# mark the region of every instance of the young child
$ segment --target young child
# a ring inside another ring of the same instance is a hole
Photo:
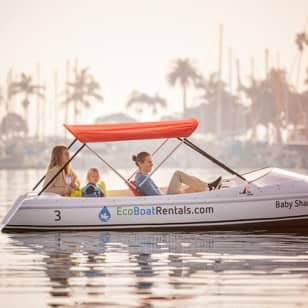
[[[88,184],[82,188],[82,197],[103,197],[105,196],[103,191],[102,190],[98,185],[98,184],[100,181],[100,174],[98,169],[96,168],[91,168],[88,170],[87,177]]]

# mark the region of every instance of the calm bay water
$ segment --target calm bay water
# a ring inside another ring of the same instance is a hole
[[[298,307],[308,307],[308,235],[283,233],[205,232],[50,232],[44,233],[30,232],[31,233],[0,234],[0,307],[166,307]],[[0,218],[3,217],[17,195],[31,189],[43,172],[42,170],[16,170],[12,171],[0,170]],[[108,184],[113,181],[107,173]]]

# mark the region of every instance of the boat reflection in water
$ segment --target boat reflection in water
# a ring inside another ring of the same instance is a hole
[[[15,252],[25,254],[25,261],[23,268],[17,266],[15,273],[17,280],[21,277],[34,280],[44,275],[48,280],[37,280],[35,288],[28,291],[40,295],[35,291],[38,287],[46,298],[46,305],[54,307],[73,307],[77,305],[84,307],[112,306],[125,307],[158,307],[164,303],[169,307],[186,307],[190,305],[203,308],[205,304],[217,305],[231,298],[235,308],[241,305],[256,306],[281,307],[285,305],[308,304],[307,294],[308,262],[308,236],[292,234],[278,234],[231,232],[185,233],[158,233],[146,232],[132,233],[102,232],[69,232],[63,233],[24,233],[8,234],[10,245]],[[10,292],[11,284],[6,292]]]

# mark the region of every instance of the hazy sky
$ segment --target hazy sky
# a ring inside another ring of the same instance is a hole
[[[294,41],[297,32],[308,30],[308,0],[143,0],[0,0],[0,35],[1,39],[0,68],[0,83],[3,87],[6,74],[11,66],[16,74],[23,72],[34,73],[38,62],[41,67],[41,79],[51,85],[55,69],[59,71],[59,80],[63,82],[66,58],[72,60],[78,58],[80,67],[88,67],[102,86],[102,93],[105,99],[102,112],[106,114],[123,109],[131,90],[144,91],[151,95],[156,93],[167,98],[170,104],[169,113],[182,110],[179,88],[172,89],[165,83],[171,60],[183,57],[194,59],[197,67],[205,76],[218,69],[218,42],[219,24],[223,24],[223,71],[225,79],[228,80],[228,48],[232,48],[234,75],[236,58],[240,59],[243,79],[250,74],[250,62],[254,58],[256,75],[260,77],[264,77],[264,49],[270,48],[270,63],[284,67],[290,72],[289,79],[295,83],[297,51]],[[53,100],[53,90],[49,90],[49,100]],[[306,50],[305,63],[307,64],[308,53]],[[305,79],[303,69],[301,79]]]

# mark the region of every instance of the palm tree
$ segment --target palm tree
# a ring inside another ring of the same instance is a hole
[[[6,105],[6,114],[8,114],[10,110],[11,104],[11,92],[12,76],[13,72],[12,69],[10,69],[7,74],[6,83],[6,99],[5,97]]]
[[[271,124],[275,126],[277,143],[281,143],[281,129],[283,125],[287,125],[288,123],[283,123],[283,118],[285,118],[286,122],[290,121],[291,117],[290,118],[291,113],[287,110],[293,110],[292,117],[299,119],[299,112],[297,115],[293,115],[295,110],[298,110],[298,104],[294,100],[295,96],[292,92],[292,90],[286,79],[286,73],[284,70],[276,69],[271,69],[271,70],[266,78],[262,80],[256,80],[251,77],[251,87],[246,87],[241,84],[239,90],[242,90],[251,101],[250,119],[253,124],[254,138],[256,127],[259,124],[263,125],[269,129],[269,125]],[[293,104],[293,107],[290,105]]]
[[[88,69],[86,68],[79,71],[76,67],[74,71],[75,77],[75,81],[66,83],[67,89],[69,94],[67,98],[64,102],[67,106],[72,104],[74,108],[74,122],[77,123],[77,118],[80,112],[81,107],[89,108],[90,104],[89,99],[94,98],[99,101],[103,101],[103,97],[96,91],[100,90],[100,85],[95,80],[93,76],[88,73]]]
[[[37,96],[43,99],[45,98],[44,92],[45,88],[44,86],[38,85],[33,85],[32,82],[32,77],[23,73],[22,73],[20,77],[20,81],[14,82],[13,81],[10,85],[9,83],[8,97],[10,98],[13,96],[22,94],[24,97],[22,101],[22,105],[24,109],[24,117],[26,122],[28,123],[28,114],[30,102],[30,96]]]
[[[308,45],[308,34],[307,36],[305,32],[301,32],[296,34],[295,42],[300,53],[300,56],[298,64],[297,80],[297,84],[296,84],[298,87],[299,79],[299,75],[301,64],[302,55],[306,44],[307,47]]]
[[[187,106],[187,88],[191,83],[194,84],[200,77],[193,65],[189,59],[185,58],[186,59],[178,59],[173,62],[172,65],[171,69],[167,77],[168,82],[171,86],[175,86],[176,83],[179,82],[181,87],[182,87],[183,97],[183,115],[185,118]]]
[[[296,35],[296,37],[295,42],[300,52],[302,52],[304,50],[304,46],[305,44],[308,45],[308,37],[305,32],[301,32]]]
[[[249,100],[250,100],[251,104],[249,108],[249,115],[248,120],[251,124],[252,130],[252,135],[251,137],[252,141],[256,141],[257,135],[257,125],[261,124],[267,127],[269,133],[269,124],[273,122],[273,118],[275,117],[274,105],[274,101],[271,86],[267,79],[263,80],[257,80],[251,76],[250,79],[250,86],[246,87],[240,82],[238,86],[238,90],[243,92]]]
[[[2,95],[2,90],[0,87],[0,106],[4,100],[3,93]]]
[[[164,108],[168,107],[167,106],[166,99],[162,98],[157,94],[154,96],[150,96],[147,94],[137,91],[133,91],[130,96],[129,100],[127,102],[127,108],[131,108],[133,106],[137,106],[137,112],[141,113],[143,110],[142,106],[145,105],[147,109],[148,108],[152,109],[152,114],[155,115],[157,114],[158,110],[159,107]]]
[[[2,119],[0,129],[1,127],[1,133],[6,136],[8,137],[6,138],[17,136],[21,134],[25,135],[28,131],[28,127],[26,121],[19,115],[15,113],[9,113]]]
[[[283,111],[283,106],[284,94],[286,93],[285,88],[289,88],[286,78],[286,72],[282,70],[278,69],[272,69],[269,75],[269,77],[273,94],[275,109],[275,120],[274,120],[276,128],[277,140],[278,144],[280,144],[282,139],[281,137],[282,117]]]
[[[233,133],[236,131],[245,130],[247,108],[239,103],[239,97],[229,92],[226,88],[226,84],[221,80],[219,80],[217,74],[213,73],[206,79],[200,78],[196,85],[197,89],[201,90],[201,94],[200,96],[201,102],[204,106],[206,127],[207,132],[216,132],[216,118],[218,118],[214,115],[218,112],[217,103],[217,91],[221,91],[221,100],[223,103],[221,115],[222,119],[222,130],[229,133]]]

